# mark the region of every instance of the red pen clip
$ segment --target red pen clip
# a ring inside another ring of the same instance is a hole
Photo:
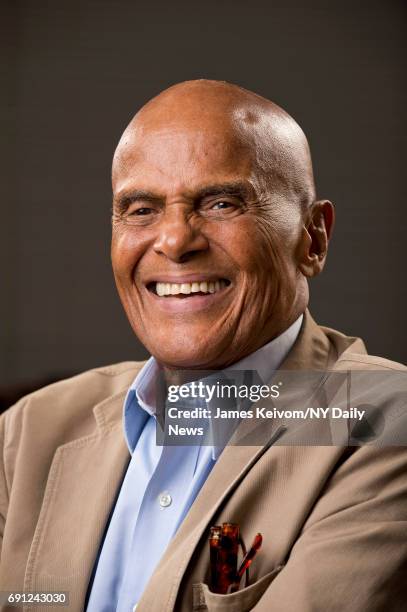
[[[257,533],[252,544],[252,545],[245,555],[237,572],[236,580],[229,586],[228,592],[236,592],[239,588],[240,582],[242,577],[245,572],[247,572],[255,556],[261,547],[262,543],[262,535],[259,533]]]

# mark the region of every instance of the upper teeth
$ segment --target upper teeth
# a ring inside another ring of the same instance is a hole
[[[160,296],[186,294],[201,292],[206,293],[214,293],[222,288],[226,286],[226,282],[222,280],[215,281],[209,281],[186,283],[170,283],[156,282],[156,293]]]

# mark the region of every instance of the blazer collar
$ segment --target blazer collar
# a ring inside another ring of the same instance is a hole
[[[320,370],[332,368],[338,357],[336,349],[322,330],[316,323],[307,309],[304,313],[303,324],[297,339],[292,349],[282,364],[279,369],[284,370]]]

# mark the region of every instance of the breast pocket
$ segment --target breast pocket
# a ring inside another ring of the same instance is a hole
[[[193,585],[193,612],[249,612],[257,604],[268,587],[284,566],[280,566],[265,575],[253,584],[234,593],[225,595],[212,593],[205,583],[198,583]]]

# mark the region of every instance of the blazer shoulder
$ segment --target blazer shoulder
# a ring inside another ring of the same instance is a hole
[[[79,395],[85,391],[87,396],[94,396],[95,403],[101,401],[106,397],[116,394],[125,388],[127,389],[146,362],[137,362],[127,361],[91,369],[68,378],[63,379],[45,386],[21,398],[15,405],[17,407],[33,401],[45,401],[57,398],[71,397],[71,394]],[[6,414],[10,410],[14,410],[14,406],[6,410]]]
[[[345,351],[337,361],[335,369],[369,370],[381,370],[398,371],[407,372],[407,366],[401,363],[377,356],[367,354],[355,353],[351,351]]]
[[[26,429],[34,433],[39,428],[48,430],[49,435],[57,434],[59,444],[82,435],[91,434],[95,429],[96,423],[93,411],[97,405],[115,398],[124,399],[126,392],[145,362],[122,362],[116,364],[95,368],[46,386],[27,395],[3,413],[0,418],[4,423],[7,435],[18,436]]]
[[[87,385],[93,382],[100,385],[108,391],[114,392],[125,384],[130,384],[146,362],[127,361],[96,367],[67,378],[65,378],[41,388],[26,396],[27,398],[38,395],[42,395],[59,391],[63,388],[85,384]]]
[[[365,344],[361,338],[348,336],[337,330],[323,326],[318,327],[328,339],[331,345],[335,347],[337,357],[334,366],[335,369],[366,369],[402,371],[407,370],[407,366],[401,363],[386,358],[368,354]]]

